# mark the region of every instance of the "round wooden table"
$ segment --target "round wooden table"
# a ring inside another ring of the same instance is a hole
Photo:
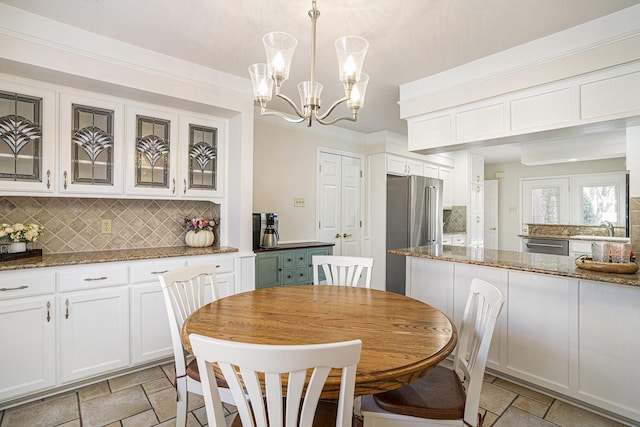
[[[359,339],[363,342],[361,356],[357,369],[355,395],[363,395],[396,389],[421,377],[453,351],[457,341],[457,332],[454,326],[442,312],[420,301],[391,292],[342,286],[315,285],[303,285],[268,288],[238,294],[220,299],[204,306],[192,314],[185,322],[181,331],[183,344],[191,352],[188,335],[193,333],[225,340],[253,343],[286,345],[323,343]],[[328,378],[323,393],[323,398],[337,398],[341,379],[337,372]]]

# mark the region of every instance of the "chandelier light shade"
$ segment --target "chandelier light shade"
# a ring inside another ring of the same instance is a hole
[[[263,37],[267,63],[252,64],[249,68],[253,89],[254,98],[260,106],[262,115],[275,115],[293,123],[307,122],[308,127],[312,125],[313,120],[328,126],[341,120],[356,121],[359,109],[363,107],[369,76],[361,71],[369,44],[364,38],[357,36],[344,36],[335,41],[335,45],[338,62],[339,79],[343,84],[345,96],[332,104],[324,113],[320,113],[322,85],[315,80],[317,19],[321,15],[316,6],[316,0],[312,0],[312,9],[308,12],[312,22],[312,43],[310,80],[297,83],[300,99],[300,108],[288,97],[281,93],[282,83],[288,79],[292,57],[298,41],[292,35],[282,32],[270,32]],[[267,104],[272,98],[274,89],[276,95],[291,106],[297,117],[292,117],[280,112],[267,109]],[[342,103],[346,103],[352,115],[328,119],[333,110]]]

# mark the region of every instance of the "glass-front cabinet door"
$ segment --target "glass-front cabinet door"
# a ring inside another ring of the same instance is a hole
[[[127,168],[126,177],[126,194],[178,197],[180,191],[179,187],[177,166],[178,148],[178,115],[170,111],[139,106],[127,106],[126,145]]]
[[[226,144],[226,121],[212,118],[208,116],[181,116],[181,194],[188,198],[199,198],[222,197],[224,186],[222,177],[224,176],[224,151]]]
[[[41,192],[48,193],[55,191],[54,175],[55,131],[55,92],[2,79],[0,83],[0,189],[12,192]]]
[[[119,194],[123,192],[122,180],[123,168],[122,154],[123,150],[123,106],[113,99],[66,94],[61,94],[60,107],[60,164],[59,191],[63,193]]]

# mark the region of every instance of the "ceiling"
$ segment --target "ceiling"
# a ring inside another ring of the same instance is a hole
[[[369,40],[370,46],[363,70],[371,76],[365,104],[356,123],[340,122],[339,126],[365,133],[387,130],[402,134],[407,134],[406,122],[400,119],[398,101],[400,85],[560,31],[637,4],[639,0],[334,0],[316,0],[321,15],[318,21],[317,78],[325,87],[322,98],[324,108],[344,94],[337,76],[337,63],[333,42],[342,35],[359,35]],[[247,67],[251,64],[265,61],[261,37],[269,31],[286,31],[299,39],[290,77],[283,85],[283,93],[297,101],[297,82],[309,79],[311,23],[307,15],[312,1],[296,0],[63,0],[0,0],[9,5],[105,36],[246,78],[249,86]]]

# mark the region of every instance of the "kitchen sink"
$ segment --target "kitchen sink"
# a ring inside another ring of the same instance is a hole
[[[603,236],[583,235],[573,235],[575,236],[570,236],[570,239],[590,240],[593,241],[601,241],[622,242],[627,243],[631,240],[630,239],[626,237],[615,237]]]

